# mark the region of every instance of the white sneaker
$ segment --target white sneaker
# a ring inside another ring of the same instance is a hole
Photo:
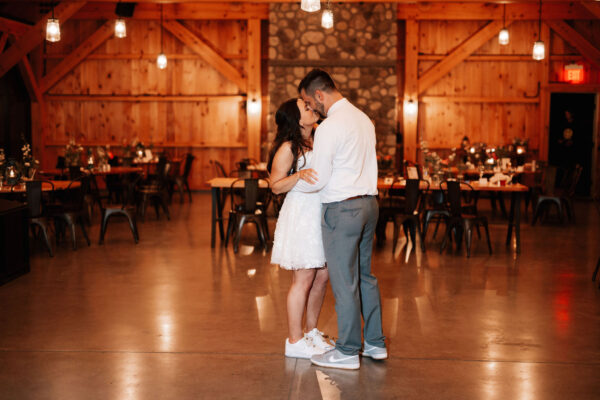
[[[316,346],[309,340],[305,336],[302,339],[295,343],[290,343],[288,338],[286,339],[285,346],[285,356],[287,357],[309,359],[314,355],[322,354],[325,351]]]
[[[311,341],[315,346],[324,350],[324,351],[328,351],[334,349],[335,347],[334,345],[326,340],[323,332],[320,331],[316,328],[305,334],[305,338]]]
[[[327,367],[345,369],[360,369],[360,361],[358,355],[348,355],[341,353],[338,349],[333,349],[323,354],[311,356],[311,362],[316,365],[323,367]]]
[[[370,344],[366,341],[364,343],[364,348],[362,352],[362,356],[365,357],[369,357],[376,360],[383,360],[388,358],[388,353],[386,348],[384,347],[377,347]]]

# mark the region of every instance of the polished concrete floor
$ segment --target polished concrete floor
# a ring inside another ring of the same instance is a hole
[[[269,264],[269,254],[256,249],[253,229],[246,230],[239,255],[230,248],[210,249],[210,194],[197,193],[192,204],[173,202],[171,221],[156,220],[152,213],[140,225],[141,242],[136,246],[125,222],[110,223],[105,244],[98,246],[97,222],[92,229],[93,245],[72,251],[66,243],[59,247],[54,258],[49,258],[39,243],[33,247],[30,273],[0,287],[0,399],[528,399],[600,399],[600,292],[590,278],[600,251],[600,217],[591,203],[578,203],[577,224],[522,225],[522,255],[503,245],[507,226],[501,218],[492,216],[491,233],[494,255],[488,256],[484,240],[475,240],[472,257],[468,260],[463,250],[438,254],[440,237],[428,236],[426,254],[413,253],[405,264],[403,254],[394,258],[389,240],[383,248],[375,249],[373,267],[381,286],[384,328],[391,357],[380,363],[365,358],[359,371],[342,371],[314,367],[306,360],[285,359],[283,351],[286,327],[285,299],[291,274]],[[336,336],[336,322],[332,294],[328,291],[319,326],[326,333]]]

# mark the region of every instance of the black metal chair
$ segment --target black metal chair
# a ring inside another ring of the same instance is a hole
[[[218,177],[227,177],[228,175],[224,167],[219,161],[215,160],[209,160],[209,164],[213,166],[214,171],[214,175]]]
[[[269,237],[266,212],[261,201],[261,191],[268,191],[268,181],[262,179],[250,178],[237,179],[231,184],[230,191],[231,211],[230,209],[226,236],[224,243],[226,247],[230,237],[233,236],[233,241],[234,253],[238,253],[239,244],[243,226],[250,221],[256,225],[257,234],[265,250],[269,250],[267,241]],[[242,197],[238,197],[234,195],[234,191],[240,188],[242,181],[244,185]],[[267,189],[260,188],[260,181],[267,183]]]
[[[446,232],[441,246],[440,253],[444,250],[449,240],[452,241],[452,232],[454,232],[457,245],[457,248],[460,248],[462,234],[464,231],[467,250],[467,257],[470,257],[473,228],[482,225],[485,230],[489,253],[492,254],[492,250],[489,233],[487,217],[483,216],[468,214],[462,204],[462,192],[466,191],[468,196],[473,194],[473,187],[465,182],[453,181],[443,181],[440,185],[446,199],[450,216],[447,221]]]
[[[77,246],[76,239],[76,230],[75,226],[78,224],[89,247],[91,244],[85,228],[84,219],[87,213],[87,208],[86,197],[90,192],[90,185],[91,175],[83,175],[78,178],[71,181],[64,193],[62,201],[58,207],[54,206],[52,210],[48,214],[54,219],[57,245],[60,241],[60,237],[64,235],[64,227],[66,225],[70,229],[73,249],[76,250]]]
[[[108,222],[112,216],[122,216],[127,219],[136,245],[139,241],[139,234],[136,221],[135,193],[135,189],[138,183],[141,179],[141,175],[137,174],[129,174],[123,181],[121,185],[124,189],[120,197],[123,199],[121,205],[113,204],[101,204],[102,216],[99,244],[103,244]]]
[[[393,215],[394,228],[393,237],[393,252],[395,255],[400,228],[402,227],[406,236],[410,233],[411,241],[415,247],[417,243],[416,239],[417,235],[420,241],[422,251],[425,251],[424,241],[421,232],[419,207],[422,197],[422,192],[420,188],[421,181],[426,185],[424,191],[426,194],[429,189],[429,182],[418,179],[406,179],[405,196],[405,200],[403,206],[396,211]],[[389,189],[392,194],[395,181]],[[410,253],[410,248],[407,252],[406,261]]]
[[[160,156],[158,164],[161,168],[157,170],[157,175],[144,181],[137,186],[136,192],[139,197],[139,203],[138,212],[140,212],[142,219],[144,219],[148,202],[151,201],[155,209],[157,219],[160,219],[159,210],[161,207],[170,221],[170,215],[168,207],[168,176],[170,169],[170,163],[167,162],[166,157]]]
[[[573,199],[577,185],[583,169],[580,165],[576,165],[575,167],[566,171],[562,175],[563,177],[558,187],[556,187],[556,179],[558,171],[556,167],[550,166],[546,168],[544,180],[544,191],[537,198],[534,216],[532,221],[533,226],[542,214],[547,215],[551,205],[555,205],[560,222],[564,224],[564,216],[565,212],[570,222],[574,220],[574,212]]]
[[[180,196],[180,202],[183,203],[184,199],[184,190],[187,191],[189,198],[191,204],[192,200],[192,196],[188,181],[189,174],[190,174],[193,162],[195,158],[191,153],[187,153],[185,159],[184,170],[182,174],[174,176],[171,179],[172,186],[177,186]],[[173,190],[170,193],[172,198]]]
[[[436,222],[433,237],[434,239],[438,233],[439,226],[442,221],[447,225],[447,221],[450,216],[450,212],[447,209],[443,191],[439,190],[435,190],[426,194],[425,208],[423,212],[423,219],[422,238],[424,243],[427,236],[428,228],[430,223]]]
[[[54,184],[50,181],[36,180],[38,181],[28,181],[26,184],[26,194],[29,213],[29,222],[34,238],[37,238],[40,234],[36,231],[36,227],[43,236],[44,241],[50,256],[53,257],[53,252],[48,233],[49,228],[48,221],[44,212],[42,185],[49,185],[51,189],[50,193],[54,192]]]

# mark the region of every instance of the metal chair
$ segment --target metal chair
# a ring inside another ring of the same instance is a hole
[[[56,208],[48,213],[54,219],[57,245],[64,233],[64,224],[70,229],[72,241],[73,250],[77,249],[76,240],[76,232],[75,225],[79,225],[81,229],[88,246],[91,244],[85,228],[84,219],[87,213],[86,198],[90,191],[90,182],[91,176],[87,175],[83,175],[78,178],[71,181],[66,190],[63,202]]]
[[[407,248],[405,262],[407,262],[409,257],[412,246],[416,246],[416,240],[417,234],[420,241],[422,251],[425,251],[424,241],[421,233],[419,207],[422,197],[422,193],[420,189],[421,181],[426,184],[425,192],[429,191],[429,182],[418,179],[408,179],[406,182],[404,206],[396,211],[393,215],[394,228],[393,237],[393,252],[395,255],[400,228],[402,227],[406,236],[410,233],[412,245]],[[390,191],[394,188],[393,182]]]
[[[36,181],[28,181],[26,184],[26,190],[27,204],[29,212],[29,222],[34,238],[38,238],[38,232],[36,232],[36,226],[43,236],[45,244],[49,253],[50,257],[53,257],[53,252],[48,233],[48,222],[45,214],[44,213],[44,207],[42,191],[42,184],[50,185],[52,193],[54,190],[54,184],[50,181],[43,181],[40,180]]]
[[[121,197],[123,200],[121,205],[111,204],[113,205],[105,205],[101,203],[101,207],[102,215],[100,235],[99,240],[99,244],[103,244],[107,228],[108,222],[112,216],[122,216],[127,219],[136,245],[139,241],[139,234],[136,221],[135,194],[135,189],[142,176],[138,174],[130,174],[121,185],[124,189]]]
[[[190,202],[192,202],[192,196],[188,181],[188,178],[191,171],[192,164],[195,158],[191,153],[187,153],[185,159],[184,169],[183,174],[172,177],[172,185],[177,186],[180,196],[180,202],[183,203],[184,194],[184,190],[186,190],[188,194]],[[172,190],[171,195],[172,197]]]

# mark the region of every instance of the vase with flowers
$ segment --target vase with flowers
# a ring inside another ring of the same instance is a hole
[[[81,166],[81,156],[83,152],[83,147],[77,144],[74,139],[71,139],[65,148],[65,163],[67,167],[77,167]]]
[[[39,162],[33,155],[30,144],[26,141],[24,135],[22,135],[23,141],[24,143],[21,149],[22,153],[22,165],[21,169],[24,179],[33,180],[36,171],[39,166]]]

